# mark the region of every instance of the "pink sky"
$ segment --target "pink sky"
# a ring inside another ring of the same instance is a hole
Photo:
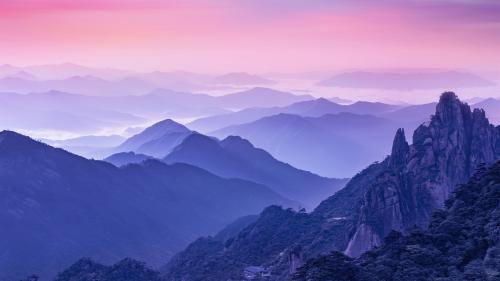
[[[283,71],[288,72],[356,68],[421,67],[460,68],[500,72],[500,1],[492,0],[385,0],[380,1],[364,0],[197,0],[172,1],[146,0],[1,0],[0,5],[0,62],[21,65],[72,62],[95,66],[119,67],[136,70],[171,70],[178,69],[209,72],[246,71],[256,72]]]

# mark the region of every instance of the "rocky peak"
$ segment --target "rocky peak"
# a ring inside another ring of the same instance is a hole
[[[407,159],[409,151],[409,146],[406,140],[404,129],[400,128],[401,129],[398,129],[394,138],[390,160],[390,166],[395,168],[402,167],[406,164]]]
[[[389,159],[390,165],[374,180],[369,185],[365,194],[356,233],[349,243],[346,254],[356,256],[378,244],[392,230],[404,231],[409,227],[415,225],[426,227],[432,212],[437,208],[442,208],[445,200],[458,184],[464,183],[481,163],[491,163],[500,158],[500,136],[499,129],[490,124],[483,110],[471,110],[467,103],[462,103],[454,93],[446,92],[441,95],[440,100],[436,107],[436,112],[429,123],[419,126],[413,136],[413,144],[409,147],[404,137],[404,133],[401,129],[396,133],[392,153]]]
[[[453,92],[444,92],[440,97],[440,99],[436,107],[436,112],[435,117],[439,118],[439,119],[443,125],[454,124],[458,122],[463,121],[463,116],[470,114],[470,107],[466,104],[462,103],[458,98]]]

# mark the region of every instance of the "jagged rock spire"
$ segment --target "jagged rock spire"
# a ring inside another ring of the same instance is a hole
[[[406,140],[405,133],[403,128],[401,128],[397,130],[397,131],[393,141],[392,151],[390,161],[390,166],[396,168],[404,166],[406,164],[407,158],[409,151],[409,146]]]
[[[365,195],[357,230],[346,250],[346,254],[353,256],[358,256],[364,251],[378,245],[391,230],[403,231],[407,228],[414,225],[426,227],[430,216],[436,208],[442,208],[445,201],[458,184],[464,183],[481,163],[490,163],[500,158],[500,127],[496,128],[489,123],[483,110],[476,110],[472,111],[466,103],[462,103],[453,92],[445,92],[441,96],[435,112],[430,122],[418,127],[413,136],[413,144],[408,147],[402,130],[398,130],[395,137],[391,156],[386,169],[376,179],[371,181]]]
[[[448,124],[463,120],[463,116],[470,114],[470,109],[468,105],[461,102],[454,92],[444,92],[440,97],[440,99],[436,107],[436,112],[435,117],[439,118],[440,122],[444,124]]]

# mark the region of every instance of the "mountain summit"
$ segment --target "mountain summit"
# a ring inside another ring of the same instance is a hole
[[[170,150],[180,143],[183,139],[192,133],[188,128],[170,119],[165,119],[167,120],[160,121],[145,129],[141,132],[129,138],[113,150],[116,152],[128,152],[132,151],[138,153],[161,158],[170,152]]]
[[[413,144],[408,147],[402,131],[397,132],[391,156],[388,161],[390,165],[376,180],[365,195],[357,230],[346,250],[346,255],[357,256],[369,249],[380,244],[383,238],[392,230],[397,230],[401,231],[413,225],[425,227],[433,210],[442,207],[444,202],[457,184],[464,183],[481,163],[491,163],[500,157],[500,130],[489,123],[483,110],[477,109],[471,110],[467,104],[461,102],[453,92],[447,92],[442,94],[435,113],[430,122],[417,128],[413,136]]]

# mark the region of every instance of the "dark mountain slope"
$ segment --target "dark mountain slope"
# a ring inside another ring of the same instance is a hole
[[[317,281],[340,280],[364,281],[373,280],[395,281],[404,280],[441,280],[445,281],[476,280],[500,280],[500,223],[500,161],[488,168],[480,168],[468,182],[456,189],[445,203],[446,209],[434,213],[428,229],[424,231],[416,229],[404,236],[397,232],[393,232],[385,238],[384,244],[379,248],[366,253],[355,261],[339,253],[334,253],[308,261],[295,275],[293,280],[313,280]]]
[[[5,226],[0,235],[0,269],[0,280],[14,280],[36,272],[44,278],[51,277],[57,272],[83,256],[91,257],[100,262],[109,263],[127,257],[137,258],[155,266],[164,261],[194,238],[216,232],[233,220],[244,215],[257,213],[266,206],[276,203],[291,204],[265,186],[242,180],[230,180],[221,178],[199,168],[184,164],[169,165],[156,161],[150,160],[141,165],[129,165],[121,170],[106,162],[89,160],[35,141],[27,137],[4,130],[0,135],[0,225]]]
[[[221,141],[199,134],[193,134],[188,137],[163,160],[168,163],[186,163],[200,167],[220,176],[231,178],[240,178],[263,184],[272,188],[277,192],[288,198],[304,203],[308,207],[313,207],[342,187],[345,180],[332,179],[321,177],[311,173],[297,169],[274,158],[264,150],[256,148],[248,141],[239,137],[231,136]]]

